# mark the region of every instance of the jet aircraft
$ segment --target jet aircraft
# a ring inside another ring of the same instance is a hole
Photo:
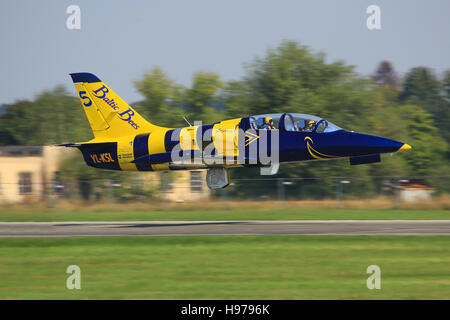
[[[94,135],[94,139],[84,142],[62,144],[59,146],[76,147],[81,151],[87,165],[102,169],[132,171],[153,171],[207,169],[207,184],[211,189],[224,188],[231,182],[227,169],[231,167],[259,167],[262,175],[276,174],[280,163],[304,161],[316,161],[340,158],[349,158],[351,165],[373,163],[381,161],[380,154],[396,152],[411,149],[410,145],[383,137],[345,130],[330,122],[317,116],[295,113],[285,113],[254,115],[222,121],[211,124],[195,124],[180,128],[170,128],[158,126],[147,121],[96,76],[90,73],[72,73],[71,76]]]

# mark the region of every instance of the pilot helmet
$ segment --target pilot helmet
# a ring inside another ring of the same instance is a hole
[[[313,127],[315,123],[315,121],[313,120],[309,120],[311,121],[308,121],[307,127]]]
[[[272,117],[266,117],[265,119],[265,123],[271,125],[273,124],[273,120]]]

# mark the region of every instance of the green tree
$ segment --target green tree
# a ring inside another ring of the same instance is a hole
[[[181,108],[183,101],[185,89],[168,78],[166,74],[159,67],[155,67],[149,72],[145,73],[142,79],[135,81],[135,85],[139,92],[144,96],[144,100],[137,103],[136,106],[136,110],[147,120],[157,125],[173,127],[174,126],[182,126],[184,122],[183,117],[184,113]]]
[[[213,108],[213,105],[217,103],[220,100],[219,95],[219,91],[224,86],[218,75],[214,73],[202,72],[198,72],[194,74],[192,86],[186,92],[186,107],[190,120],[197,121],[201,121],[205,124],[221,120],[223,120],[221,114],[218,110]]]
[[[234,83],[227,87],[226,94],[226,101],[242,102],[246,104],[242,106],[243,110],[253,114],[288,111],[293,112],[302,112],[299,107],[291,103],[294,96],[304,96],[315,101],[315,93],[321,88],[326,87],[333,83],[342,82],[352,77],[354,67],[345,65],[341,62],[326,64],[324,54],[312,54],[308,48],[291,41],[285,41],[276,49],[269,50],[265,58],[258,58],[246,67],[247,73],[240,86]],[[229,114],[235,116],[236,107],[229,109]]]
[[[226,107],[225,110],[225,116],[235,118],[251,115],[251,109],[250,109],[252,98],[248,89],[244,83],[239,81],[231,81],[226,83],[224,88],[223,95],[224,102]]]
[[[415,175],[431,175],[434,171],[434,167],[441,165],[448,148],[447,142],[440,137],[437,129],[433,122],[431,115],[425,111],[421,106],[405,105],[400,107],[405,119],[406,127],[409,138],[408,142],[413,146],[415,152],[407,152],[404,155],[410,166],[410,174]]]
[[[450,130],[448,125],[450,121],[450,114],[448,89],[450,77],[447,71],[441,84],[433,72],[429,68],[423,67],[417,67],[410,70],[406,75],[403,84],[403,89],[400,95],[400,99],[404,102],[411,104],[422,106],[427,112],[431,114],[435,125],[439,130],[438,134],[448,141],[450,137]]]
[[[448,142],[450,141],[450,130],[449,126],[450,120],[450,70],[444,71],[444,76],[442,82],[443,94],[444,98],[443,107],[441,111],[440,117],[442,117],[440,128],[442,137]],[[447,159],[450,160],[450,151],[447,155]]]
[[[51,90],[47,90],[38,95],[35,100],[31,101],[24,100],[13,103],[0,118],[0,122],[2,129],[9,138],[9,142],[21,145],[34,145],[57,144],[65,142],[75,142],[88,140],[92,138],[92,133],[85,115],[80,105],[79,99],[72,96],[60,85]]]
[[[399,104],[397,89],[387,85],[381,85],[372,79],[362,77],[353,71],[353,67],[342,62],[326,63],[323,54],[313,54],[309,49],[294,42],[283,42],[277,49],[268,51],[266,57],[257,59],[247,67],[247,73],[243,80],[229,83],[225,86],[224,95],[227,115],[232,116],[281,112],[293,112],[314,114],[323,117],[345,129],[383,136],[409,143],[414,147],[411,152],[400,153],[393,156],[382,155],[382,163],[358,166],[350,166],[347,159],[281,165],[279,174],[275,177],[294,178],[306,178],[306,180],[295,180],[289,188],[291,194],[300,197],[333,197],[336,193],[337,181],[344,176],[356,177],[351,184],[345,186],[346,192],[354,195],[369,196],[381,191],[382,180],[377,178],[364,178],[371,176],[432,174],[432,168],[442,164],[442,154],[447,149],[446,142],[441,139],[438,130],[434,127],[430,114],[417,105]],[[260,193],[263,183],[258,185],[258,192],[252,193],[255,189],[248,186],[247,180],[237,180],[236,185],[240,195]],[[243,170],[235,169],[232,178],[249,178],[259,174],[258,170]],[[277,196],[273,182],[264,189],[270,194]]]

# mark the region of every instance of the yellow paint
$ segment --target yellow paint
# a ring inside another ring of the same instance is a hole
[[[323,160],[333,158],[339,157],[338,156],[332,155],[327,155],[319,152],[312,147],[309,142],[313,143],[313,142],[312,138],[308,137],[305,137],[304,141],[305,140],[307,145],[307,149],[310,154],[313,158]]]
[[[126,136],[122,137],[116,138],[117,142],[117,149],[118,159],[121,170],[128,171],[137,171],[136,165],[130,162],[135,159],[134,156],[133,144],[135,136]]]
[[[245,137],[247,138],[247,142],[245,144],[245,146],[251,145],[250,144],[260,138],[259,137],[259,136],[251,132],[246,132],[246,133]]]
[[[399,152],[412,149],[412,147],[408,144],[403,144],[403,146],[397,150]]]
[[[160,130],[156,130],[150,134],[148,141],[148,146],[149,154],[153,154],[162,153],[166,152],[165,145],[165,136],[166,132],[171,129],[165,128],[160,128]],[[160,171],[169,170],[168,166],[164,165],[156,164],[158,165],[152,165],[152,169],[155,171]]]
[[[103,139],[105,140],[122,136],[135,135],[150,132],[164,128],[149,123],[111,89],[107,85],[102,82],[96,82],[94,83],[78,83],[74,85],[78,92],[81,103],[86,114],[96,139]]]
[[[241,118],[234,119],[222,121],[214,125],[212,132],[212,134],[214,145],[217,151],[217,156],[238,156],[238,152],[237,143],[238,139],[239,125]]]
[[[192,126],[190,127],[186,127],[181,129],[180,136],[180,146],[182,150],[200,150],[199,145],[196,138],[198,127],[199,126]]]
[[[89,106],[84,106],[83,108],[85,112],[91,127],[95,136],[101,137],[106,130],[110,128],[109,124],[103,116],[96,104],[93,103]],[[85,99],[82,99],[82,106],[83,102],[87,104],[88,99],[92,100],[91,96],[83,84],[74,84],[78,92],[84,93]]]
[[[108,163],[115,162],[110,153],[100,153],[96,154],[91,154],[90,156],[94,164],[95,163],[99,164],[104,163]]]
[[[166,152],[165,145],[165,136],[166,132],[170,129],[166,128],[162,128],[159,130],[157,130],[151,133],[148,140],[148,149],[150,154],[162,153]]]
[[[86,114],[94,135],[94,139],[85,143],[117,142],[117,157],[121,170],[136,171],[136,165],[130,161],[135,160],[133,147],[134,139],[138,134],[149,133],[148,148],[150,154],[165,153],[165,133],[172,128],[156,126],[147,121],[103,82],[95,82],[93,83],[76,83],[75,87],[78,92],[82,106]],[[212,130],[212,140],[217,151],[217,156],[229,157],[238,155],[238,140],[240,117],[215,124]],[[204,146],[197,141],[197,131],[200,126],[182,127],[180,134],[180,145],[182,150],[201,150]],[[97,155],[93,161],[97,163],[110,162],[113,158],[109,155]],[[151,165],[154,171],[169,170],[168,165]],[[258,136],[249,134],[247,145],[257,140]],[[229,167],[237,164],[230,164]]]

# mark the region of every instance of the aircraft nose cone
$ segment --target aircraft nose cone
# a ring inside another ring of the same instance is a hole
[[[350,148],[349,153],[354,156],[359,155],[377,154],[384,153],[391,153],[411,149],[411,146],[402,142],[378,136],[365,134],[361,133],[352,132],[348,134],[347,143]]]
[[[408,144],[403,144],[397,151],[399,152],[409,150],[413,148]]]
[[[404,143],[394,140],[382,137],[375,136],[371,137],[373,138],[367,139],[368,144],[367,146],[377,153],[389,153],[398,151],[398,150],[404,146]]]

